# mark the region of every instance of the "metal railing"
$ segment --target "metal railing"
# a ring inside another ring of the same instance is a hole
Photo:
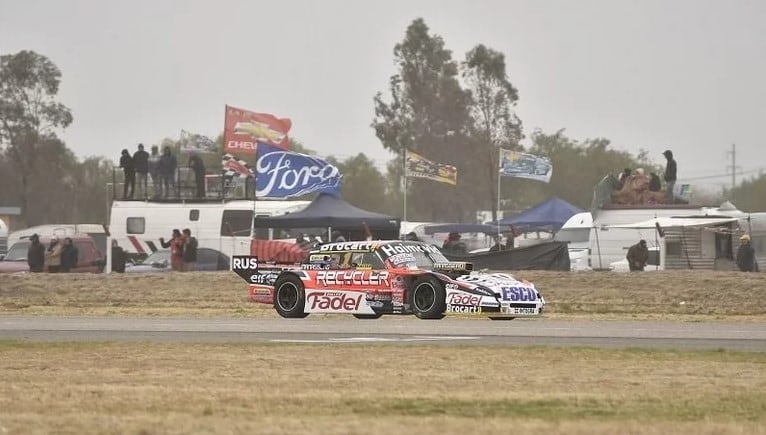
[[[126,200],[145,201],[152,200],[161,201],[198,200],[202,201],[215,200],[252,199],[254,192],[254,179],[250,177],[239,177],[227,176],[223,173],[217,174],[205,174],[203,182],[199,192],[195,174],[191,169],[184,167],[177,168],[173,176],[164,178],[158,175],[154,176],[147,174],[143,176],[136,174],[134,185],[125,189],[126,176],[123,170],[116,167],[112,170],[111,196],[112,200]]]

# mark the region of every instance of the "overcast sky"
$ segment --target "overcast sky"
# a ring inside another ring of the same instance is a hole
[[[159,142],[164,137],[178,137],[181,128],[214,136],[222,130],[225,103],[293,119],[292,135],[322,155],[350,156],[363,151],[382,168],[391,155],[382,148],[371,127],[374,93],[387,90],[388,78],[394,73],[393,48],[413,19],[423,17],[433,33],[443,37],[454,58],[460,60],[478,42],[505,53],[509,78],[519,90],[518,114],[528,135],[537,127],[549,133],[565,127],[567,135],[578,140],[606,136],[616,149],[634,152],[645,148],[657,162],[665,162],[660,153],[668,147],[676,153],[680,178],[726,174],[731,145],[736,142],[738,170],[751,171],[766,167],[763,127],[766,115],[766,0],[710,1],[637,0],[633,1],[446,0],[324,1],[140,1],[0,0],[0,54],[29,49],[48,56],[63,72],[60,100],[73,110],[74,123],[61,135],[78,156],[101,155],[116,159],[121,149]],[[703,182],[728,182],[726,177]]]

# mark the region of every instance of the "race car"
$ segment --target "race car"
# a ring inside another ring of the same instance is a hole
[[[472,272],[472,264],[464,262],[449,262],[437,247],[419,241],[384,241],[327,243],[310,252],[307,261],[299,265],[280,267],[260,265],[256,257],[238,256],[232,259],[232,269],[249,283],[250,298],[255,302],[272,304],[280,316],[287,318],[302,318],[312,313],[346,313],[362,319],[374,319],[386,314],[412,314],[422,319],[440,319],[447,315],[485,316],[494,319],[537,316],[543,312],[545,300],[532,283],[518,280],[509,274]]]

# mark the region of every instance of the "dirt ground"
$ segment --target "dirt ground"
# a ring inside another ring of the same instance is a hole
[[[247,296],[247,285],[232,272],[169,273],[138,274],[0,274],[0,313],[9,314],[191,316],[226,316],[233,317],[274,316],[273,309],[265,305],[251,303]],[[577,273],[529,271],[516,273],[517,277],[527,279],[535,284],[547,301],[547,315],[569,317],[585,316],[590,317],[712,319],[719,318],[766,321],[766,274],[704,271],[674,271],[622,274],[603,272],[587,272]]]

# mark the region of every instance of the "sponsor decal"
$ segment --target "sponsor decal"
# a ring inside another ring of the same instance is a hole
[[[389,273],[386,271],[362,270],[319,270],[316,276],[316,282],[325,286],[340,286],[344,285],[353,286],[390,286],[389,277]]]
[[[398,254],[391,255],[387,258],[391,263],[398,266],[398,265],[410,263],[415,263],[416,259],[412,253],[402,253]]]
[[[476,306],[480,305],[481,300],[481,296],[460,292],[452,292],[447,295],[447,304],[454,305],[463,305]]]
[[[422,252],[437,253],[441,252],[434,246],[423,244],[405,244],[395,243],[393,244],[385,244],[380,246],[381,251],[388,257],[398,254],[403,253],[415,253]]]
[[[318,270],[327,269],[328,265],[329,264],[317,263],[310,263],[308,264],[301,264],[300,267],[303,270]]]
[[[515,307],[511,309],[514,314],[537,314],[537,309],[535,308],[521,308]]]
[[[258,261],[257,257],[251,256],[232,256],[231,262],[232,270],[233,271],[244,280],[251,283],[251,276],[258,274]]]
[[[312,291],[308,293],[306,297],[308,308],[311,310],[327,310],[345,312],[353,312],[358,311],[362,300],[366,296],[362,293],[356,293],[353,296],[345,292]]]
[[[446,313],[467,314],[477,314],[481,313],[481,307],[478,306],[460,305],[447,304],[446,309]]]
[[[460,271],[467,270],[472,270],[472,264],[465,262],[451,262],[447,263],[434,263],[433,268],[436,270],[456,270]]]
[[[267,274],[254,274],[250,276],[249,282],[253,284],[272,285],[276,279],[278,275],[271,273]]]
[[[330,243],[321,245],[319,249],[320,252],[335,252],[358,251],[362,251],[369,252],[374,250],[377,245],[376,243],[366,242],[339,242],[337,243]]]
[[[501,287],[501,299],[504,301],[537,301],[537,294],[535,289],[530,287],[516,286],[511,287]]]
[[[457,290],[460,288],[457,284],[451,283],[449,283],[445,285],[445,289],[448,290]]]

